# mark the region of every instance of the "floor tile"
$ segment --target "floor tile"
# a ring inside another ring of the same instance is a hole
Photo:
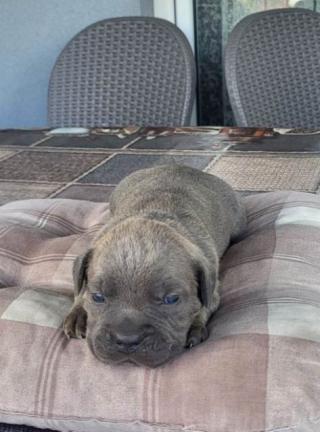
[[[44,131],[23,131],[23,132],[16,130],[0,130],[0,146],[29,146],[34,143],[43,139],[47,137]]]
[[[56,198],[65,198],[81,200],[88,200],[96,202],[108,202],[111,194],[114,188],[114,187],[110,186],[94,185],[76,184],[71,186],[59,193],[53,196]]]
[[[139,149],[170,149],[193,150],[208,150],[217,151],[221,150],[226,147],[227,143],[222,141],[220,135],[204,135],[206,134],[198,135],[186,135],[176,134],[178,135],[164,136],[158,136],[154,138],[150,139],[142,139],[134,143],[130,148]]]
[[[297,157],[267,156],[234,156],[228,155],[220,158],[217,163],[212,165],[207,171],[224,179],[236,189],[246,191],[296,190],[300,191],[315,192],[320,180],[320,157],[311,157],[301,156]]]
[[[6,182],[0,181],[0,205],[2,205],[12,201],[39,198],[45,198],[49,196],[53,191],[58,189],[62,185],[54,183],[48,184],[32,183],[16,182]]]
[[[28,180],[64,182],[70,181],[97,164],[101,161],[106,158],[106,155],[100,154],[77,153],[51,152],[30,152],[24,151],[7,160],[0,161],[0,180],[6,179],[21,180]]]
[[[127,137],[120,138],[116,135],[96,135],[92,134],[88,136],[52,136],[48,142],[44,142],[40,144],[36,147],[54,147],[77,148],[121,148],[125,145],[133,141],[138,135],[131,135]]]
[[[0,160],[6,159],[7,158],[15,153],[16,152],[6,151],[4,150],[0,150]]]
[[[185,156],[155,155],[147,155],[121,154],[114,157],[80,180],[81,183],[117,184],[123,178],[136,170],[169,163],[176,163],[191,166],[200,169],[204,169],[215,156]]]

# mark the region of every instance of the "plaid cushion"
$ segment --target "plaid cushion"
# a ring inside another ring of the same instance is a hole
[[[0,384],[0,422],[30,425],[64,431],[103,432],[161,432],[185,431],[194,432],[319,431],[320,369],[320,196],[296,192],[273,192],[246,197],[249,225],[241,240],[230,247],[223,259],[221,271],[221,307],[212,320],[209,340],[164,366],[154,369],[140,367],[103,365],[93,357],[84,341],[66,339],[61,328],[62,321],[72,301],[72,264],[75,256],[84,251],[108,217],[108,204],[62,199],[18,201],[0,207]]]

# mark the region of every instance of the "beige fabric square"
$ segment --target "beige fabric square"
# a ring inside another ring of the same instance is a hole
[[[55,328],[59,328],[72,305],[72,300],[67,296],[58,293],[41,290],[35,290],[31,289],[23,292],[18,298],[14,300],[1,316],[1,319],[16,321],[48,327]]]
[[[3,150],[0,150],[0,160],[6,159],[8,157],[14,154],[15,152]]]
[[[276,223],[277,226],[288,224],[292,224],[307,225],[316,227],[320,228],[320,209],[316,208],[310,208],[301,206],[297,206],[292,208],[284,208],[280,213]]]

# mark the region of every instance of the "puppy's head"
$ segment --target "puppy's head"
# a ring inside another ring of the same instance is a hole
[[[100,236],[91,250],[75,261],[74,276],[77,295],[82,295],[84,307],[87,313],[87,340],[92,351],[98,359],[107,363],[112,362],[119,363],[130,361],[136,364],[154,367],[159,365],[182,352],[185,348],[188,332],[195,317],[202,306],[209,305],[213,289],[214,278],[207,262],[199,248],[164,223],[141,218],[131,218],[113,227]]]

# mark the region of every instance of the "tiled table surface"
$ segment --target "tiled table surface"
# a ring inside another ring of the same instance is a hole
[[[89,134],[81,136],[57,135],[48,134],[49,130],[0,130],[0,204],[21,199],[58,197],[63,198],[86,199],[97,201],[107,201],[113,189],[123,177],[138,169],[166,163],[175,162],[192,166],[222,177],[236,189],[245,194],[276,190],[297,190],[315,193],[320,193],[320,130],[285,130],[207,127],[189,128],[132,128],[121,129],[92,129]]]

